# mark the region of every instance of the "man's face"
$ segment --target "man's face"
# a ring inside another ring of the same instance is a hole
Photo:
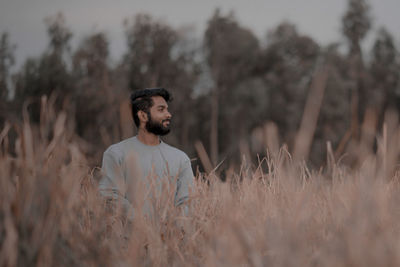
[[[162,136],[168,134],[170,131],[170,125],[171,115],[168,110],[168,105],[164,98],[160,96],[153,96],[152,99],[154,104],[150,109],[148,115],[148,120],[145,126],[147,131],[152,133],[156,135],[160,135]]]

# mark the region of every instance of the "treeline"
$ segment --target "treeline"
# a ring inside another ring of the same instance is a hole
[[[2,34],[0,44],[0,125],[2,129],[6,123],[17,125],[26,117],[41,130],[41,137],[46,136],[45,127],[40,124],[42,116],[50,116],[43,107],[52,104],[57,111],[65,111],[69,119],[68,126],[84,152],[98,165],[105,147],[133,134],[135,130],[130,117],[128,97],[132,90],[162,86],[172,91],[174,98],[171,108],[173,115],[173,131],[167,138],[168,142],[185,150],[192,158],[196,156],[194,145],[198,139],[202,142],[214,165],[224,159],[227,164],[240,162],[240,154],[265,155],[265,122],[273,122],[278,128],[281,143],[286,142],[290,150],[294,145],[294,140],[300,125],[307,97],[316,72],[324,67],[327,71],[325,90],[311,149],[310,161],[320,165],[325,159],[327,141],[331,142],[336,155],[340,155],[352,141],[361,139],[360,128],[366,114],[374,114],[372,128],[380,129],[384,118],[385,111],[391,108],[397,111],[400,107],[400,70],[399,51],[393,36],[383,28],[378,31],[371,51],[363,52],[360,46],[372,27],[371,12],[366,0],[349,0],[347,10],[342,19],[342,32],[346,42],[343,46],[340,42],[322,46],[310,37],[299,32],[294,24],[286,21],[269,31],[265,39],[260,39],[249,29],[239,23],[233,13],[223,14],[217,9],[209,20],[201,41],[192,37],[188,29],[176,29],[145,14],[124,21],[126,51],[117,64],[110,64],[109,40],[104,32],[95,32],[85,38],[75,50],[71,49],[70,42],[73,35],[61,13],[45,20],[49,42],[45,52],[35,58],[29,58],[16,73],[9,73],[14,61],[15,47],[11,44],[7,33]],[[12,99],[7,95],[12,89],[14,93]],[[349,52],[341,52],[344,45]]]

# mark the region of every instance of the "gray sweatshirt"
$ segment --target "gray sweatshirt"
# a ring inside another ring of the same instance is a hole
[[[161,141],[159,145],[155,146],[146,145],[139,141],[136,136],[112,145],[104,152],[102,164],[102,177],[99,183],[99,189],[101,194],[107,198],[120,201],[129,218],[133,218],[134,210],[132,204],[136,202],[135,206],[140,205],[137,197],[141,194],[140,199],[145,200],[142,204],[143,211],[147,213],[151,212],[148,200],[161,194],[161,190],[174,190],[174,202],[175,206],[181,205],[189,196],[189,187],[193,185],[193,174],[189,158],[184,152]]]

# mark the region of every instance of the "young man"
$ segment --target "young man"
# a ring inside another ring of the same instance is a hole
[[[99,185],[100,193],[107,198],[116,201],[120,201],[124,210],[127,214],[128,218],[132,219],[134,210],[131,202],[136,202],[134,194],[142,193],[142,197],[147,197],[143,192],[149,191],[150,186],[156,187],[155,194],[160,195],[165,188],[165,184],[171,185],[176,183],[174,203],[176,207],[180,205],[189,197],[189,188],[193,183],[193,174],[188,156],[183,152],[163,142],[159,137],[170,133],[171,115],[168,110],[168,102],[172,100],[169,92],[163,88],[136,90],[131,96],[132,115],[138,130],[137,135],[112,145],[104,152],[102,166],[103,175]],[[144,213],[148,214],[153,212],[148,198],[142,207]],[[150,194],[149,197],[158,197]]]

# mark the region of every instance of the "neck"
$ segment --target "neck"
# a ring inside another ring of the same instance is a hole
[[[160,141],[159,136],[156,135],[147,131],[147,130],[142,127],[141,126],[138,130],[138,132],[137,137],[139,141],[146,145],[153,146],[159,145],[160,143]]]

